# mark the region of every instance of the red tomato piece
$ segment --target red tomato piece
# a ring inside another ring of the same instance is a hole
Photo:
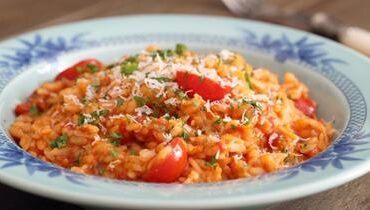
[[[304,98],[301,98],[295,101],[295,107],[305,114],[307,116],[313,118],[315,116],[316,112],[316,103],[312,100]]]
[[[56,80],[60,80],[64,78],[70,80],[74,80],[78,77],[81,72],[79,71],[86,69],[88,66],[89,65],[95,66],[96,68],[96,70],[101,70],[104,66],[99,60],[95,59],[86,59],[77,63],[70,67],[59,73],[55,79]],[[95,70],[95,69],[91,69],[92,71]]]
[[[208,78],[203,78],[197,75],[182,71],[177,71],[176,76],[176,81],[180,87],[182,89],[185,91],[189,91],[188,95],[191,97],[196,93],[201,96],[204,100],[208,100],[212,101],[219,100],[223,99],[225,95],[231,92],[231,87],[223,87],[218,83]]]
[[[22,114],[28,113],[31,107],[31,104],[27,102],[23,102],[25,103],[18,104],[15,109],[15,112],[17,116],[21,115]]]
[[[186,167],[187,165],[187,151],[186,146],[182,138],[174,138],[172,142],[161,150],[159,152],[150,162],[148,166],[148,170],[146,172],[143,177],[144,180],[150,182],[157,182],[166,183],[176,181],[180,176]]]

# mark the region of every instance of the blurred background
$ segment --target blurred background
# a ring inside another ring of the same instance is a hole
[[[51,25],[92,18],[117,15],[141,14],[146,13],[181,13],[211,15],[234,16],[223,4],[221,0],[0,0],[0,39],[26,31]],[[346,24],[360,26],[370,31],[370,20],[369,16],[370,6],[370,0],[268,0],[272,3],[283,8],[290,9],[299,13],[310,13],[322,11],[334,16]]]
[[[236,16],[226,8],[221,0],[0,0],[0,39],[5,39],[21,33],[36,29],[69,22],[93,18],[120,15],[142,14],[149,13],[177,13],[211,15],[228,16]],[[274,205],[268,208],[268,210],[284,209],[285,210],[296,209],[345,209],[370,210],[370,174],[338,188],[305,198],[297,200]],[[370,0],[269,0],[269,2],[281,8],[287,9],[302,14],[310,14],[321,11],[333,16],[345,24],[358,26],[370,31]],[[22,192],[4,185],[0,184],[1,209],[51,209],[55,210],[62,209],[66,209],[71,210],[84,208],[73,205],[46,199]]]

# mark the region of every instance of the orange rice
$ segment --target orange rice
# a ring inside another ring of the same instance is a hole
[[[293,166],[325,150],[331,142],[333,130],[331,124],[318,119],[316,115],[307,116],[297,106],[297,101],[301,99],[310,100],[315,108],[315,103],[309,99],[308,88],[291,73],[286,73],[283,82],[279,84],[277,75],[266,69],[253,69],[240,54],[224,50],[217,54],[199,55],[190,51],[183,45],[177,45],[176,50],[160,50],[154,44],[133,57],[125,56],[118,62],[93,71],[79,70],[80,74],[74,80],[64,79],[46,82],[33,93],[25,102],[31,105],[29,111],[19,115],[9,129],[10,133],[22,148],[38,158],[80,173],[103,176],[118,179],[145,181],[153,181],[144,177],[156,162],[162,165],[172,147],[168,146],[178,136],[183,144],[182,152],[187,154],[180,172],[171,179],[163,182],[195,183],[220,181],[260,175]],[[226,86],[230,91],[217,100],[207,100],[195,91],[182,89],[175,77],[178,70],[201,77],[200,83],[205,79],[217,84],[224,91]],[[180,163],[175,162],[168,170]]]

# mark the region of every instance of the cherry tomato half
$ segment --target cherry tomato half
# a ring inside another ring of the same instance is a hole
[[[148,170],[146,172],[143,177],[144,180],[150,182],[159,182],[166,183],[176,181],[180,176],[184,170],[187,164],[187,153],[186,146],[182,138],[174,138],[172,142],[161,150],[159,152],[150,162],[148,166]]]
[[[28,113],[31,107],[31,104],[27,102],[23,102],[25,103],[18,104],[15,109],[15,112],[17,116],[21,115],[22,114]]]
[[[295,107],[305,114],[307,116],[313,118],[315,116],[316,112],[316,103],[312,100],[304,98],[301,98],[295,101]]]
[[[219,100],[223,99],[226,94],[230,93],[231,89],[230,87],[223,87],[218,83],[208,78],[203,78],[200,76],[186,72],[182,71],[177,71],[176,76],[176,81],[182,90],[187,91],[191,91],[187,94],[191,97],[196,93],[201,96],[204,100],[211,100],[209,101]]]
[[[77,63],[70,67],[59,73],[55,79],[56,80],[60,80],[64,78],[70,80],[74,80],[78,77],[80,73],[86,69],[88,69],[92,72],[98,71],[103,68],[104,65],[98,60],[96,59],[86,59]]]

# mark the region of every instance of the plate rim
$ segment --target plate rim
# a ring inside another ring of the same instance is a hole
[[[62,28],[69,25],[78,24],[90,24],[96,21],[108,21],[112,19],[132,18],[141,17],[147,18],[152,16],[159,17],[179,17],[184,18],[193,17],[200,18],[223,19],[234,21],[236,20],[258,24],[267,27],[273,26],[288,32],[292,30],[301,34],[310,36],[314,36],[326,42],[331,42],[342,48],[349,53],[355,53],[355,56],[364,59],[368,59],[367,57],[353,50],[338,44],[333,41],[302,31],[283,26],[257,21],[247,20],[235,18],[219,16],[199,15],[184,15],[182,14],[178,15],[146,14],[144,15],[112,16],[112,17],[97,18],[60,24],[53,26],[35,30],[20,34],[0,41],[1,44],[21,37],[22,36],[29,36],[36,33],[41,33],[45,30],[49,30],[55,28]],[[68,199],[63,190],[57,192],[54,188],[53,193],[45,187],[44,189],[36,184],[21,180],[25,183],[20,183],[18,178],[8,176],[1,171],[0,172],[0,176],[2,182],[20,189],[46,197],[50,197],[59,200],[69,201],[75,203],[82,203],[86,205],[91,205],[91,198],[86,197],[86,200],[77,200],[81,198],[81,194],[78,198],[71,195]],[[348,181],[361,176],[369,171],[370,171],[370,164],[367,168],[362,166],[366,165],[366,160],[362,165],[358,164],[349,171],[345,170],[338,174],[344,177],[337,178],[335,182],[329,182],[332,184],[325,183],[325,187],[320,183],[315,182],[317,186],[321,186],[319,191],[315,190],[307,191],[307,185],[300,185],[301,189],[306,188],[306,191],[300,191],[305,193],[299,195],[294,193],[294,192],[297,187],[292,187],[291,192],[285,194],[285,199],[278,196],[280,198],[269,199],[270,203],[285,200],[290,200],[326,190],[344,183]],[[187,206],[185,201],[181,204],[178,200],[172,201],[166,200],[164,204],[162,200],[153,200],[151,204],[149,200],[144,203],[140,204],[151,208],[153,204],[157,207],[165,207],[170,208],[174,207],[189,208],[199,207],[202,208],[206,207],[208,208],[235,207],[243,205],[240,199],[244,196],[240,196],[236,198],[225,198],[221,201],[215,202],[215,200],[201,202],[197,201],[197,205],[191,204]],[[122,207],[122,202],[114,203],[111,201],[105,202],[101,201],[93,204],[97,206],[106,207],[108,202],[112,204],[111,207]],[[139,200],[133,200],[131,204],[126,200],[124,203],[128,207],[138,207],[137,202]],[[258,201],[254,203],[249,201],[247,204],[256,205],[262,203]],[[323,178],[322,182],[328,181]],[[171,206],[167,206],[168,203],[171,203]],[[357,173],[353,173],[356,168]],[[38,187],[39,191],[34,190]],[[347,175],[343,176],[345,172]],[[223,207],[222,204],[226,204]],[[370,159],[367,160],[369,163]]]

